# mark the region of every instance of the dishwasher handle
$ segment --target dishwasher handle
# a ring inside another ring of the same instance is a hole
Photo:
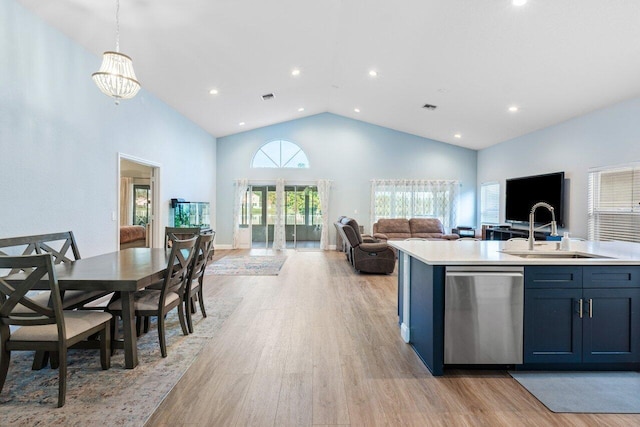
[[[471,272],[459,271],[449,272],[449,271],[445,273],[447,277],[479,277],[477,276],[486,277],[496,276],[503,277],[523,277],[523,274],[519,272]]]

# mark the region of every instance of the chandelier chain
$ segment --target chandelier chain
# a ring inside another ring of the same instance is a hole
[[[120,1],[116,0],[116,52],[120,52],[119,45],[120,26],[119,21],[119,17]]]

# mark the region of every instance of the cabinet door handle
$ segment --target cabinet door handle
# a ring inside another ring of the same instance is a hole
[[[581,297],[579,300],[579,316],[582,320],[583,316],[583,300]]]
[[[592,318],[592,308],[593,304],[592,299],[589,299],[589,318]]]

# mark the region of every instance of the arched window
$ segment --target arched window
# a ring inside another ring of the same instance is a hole
[[[309,162],[307,157],[303,150],[296,144],[292,142],[284,140],[275,140],[266,143],[260,147],[253,157],[251,165],[252,168],[309,168]]]

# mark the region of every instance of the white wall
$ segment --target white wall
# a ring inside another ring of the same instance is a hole
[[[568,213],[565,217],[565,229],[577,237],[587,237],[587,204],[588,168],[619,164],[640,160],[640,99],[636,98],[585,115],[551,127],[543,129],[480,151],[478,155],[478,185],[484,182],[499,181],[501,185],[501,221],[504,221],[504,193],[505,179],[516,177],[559,171],[565,171],[566,198],[564,203]]]
[[[370,191],[370,179],[410,178],[417,179],[456,179],[461,181],[461,200],[458,218],[458,224],[475,225],[476,163],[476,151],[462,148],[327,113],[324,113],[292,121],[220,138],[217,142],[217,243],[232,244],[233,204],[234,179],[242,178],[264,182],[282,178],[291,183],[306,183],[320,179],[333,180],[329,217],[332,223],[340,214],[352,216],[369,231]],[[296,143],[304,150],[310,161],[310,169],[251,169],[250,164],[253,154],[265,143],[275,139],[285,139]],[[335,242],[335,233],[332,228],[329,233],[331,245]]]
[[[93,83],[90,76],[100,67],[101,58],[89,53],[12,0],[0,0],[0,171],[0,182],[2,206],[0,210],[0,237],[73,230],[83,257],[116,250],[118,222],[112,220],[112,212],[117,212],[118,194],[118,152],[161,164],[160,197],[161,201],[160,224],[168,224],[169,198],[179,197],[189,200],[215,202],[215,185],[216,141],[213,137],[143,89],[135,98],[115,106],[113,100],[102,94]],[[144,71],[138,70],[138,76],[144,88]]]

